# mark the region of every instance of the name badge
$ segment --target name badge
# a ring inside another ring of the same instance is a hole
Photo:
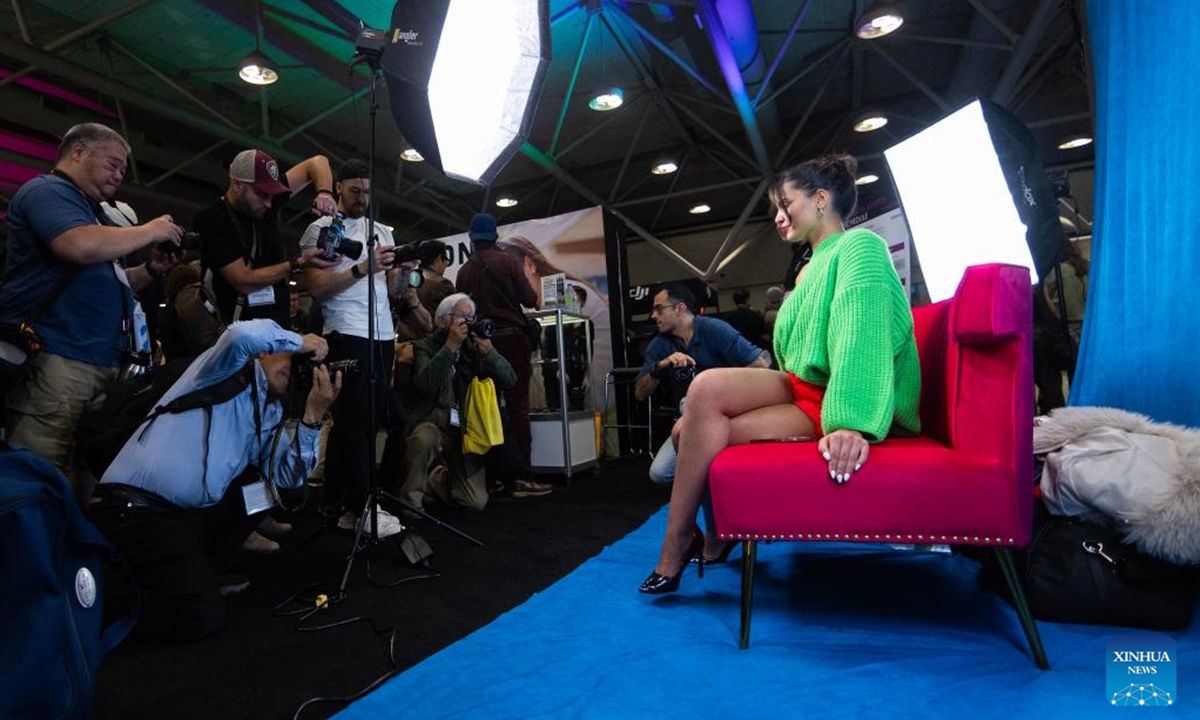
[[[450,425],[454,427],[461,427],[461,421],[458,409],[454,407],[452,407],[449,412],[450,414]]]
[[[252,515],[272,508],[275,504],[273,497],[269,492],[265,481],[261,480],[256,482],[242,487],[243,494],[247,515]]]
[[[253,292],[247,295],[247,304],[252,307],[257,307],[267,305],[271,305],[275,303],[275,287],[269,286]]]

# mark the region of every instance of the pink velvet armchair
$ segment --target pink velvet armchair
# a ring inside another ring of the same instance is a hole
[[[810,444],[757,444],[730,447],[718,455],[710,468],[710,485],[719,537],[743,542],[740,648],[749,647],[756,541],[819,541],[966,545],[993,547],[1013,595],[1033,657],[1041,669],[1049,665],[1012,561],[1009,548],[1025,546],[1030,538],[1033,510],[1032,420],[1034,395],[1032,373],[1030,276],[1026,268],[1007,265],[974,266],[967,271],[953,299],[913,310],[922,378],[921,437],[889,439],[872,447],[867,464],[844,486],[830,481],[826,464]]]

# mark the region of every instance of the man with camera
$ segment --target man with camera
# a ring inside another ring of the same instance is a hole
[[[283,173],[274,159],[260,150],[251,149],[240,152],[230,164],[228,189],[222,197],[196,215],[193,225],[201,241],[201,260],[206,273],[211,275],[212,287],[223,323],[258,318],[270,318],[282,327],[289,327],[290,309],[289,277],[307,267],[328,268],[338,263],[324,258],[319,251],[311,250],[287,261],[278,237],[279,213],[290,197],[312,184],[317,188],[312,207],[314,213],[325,216],[332,215],[336,209],[332,186],[332,174],[327,159],[319,155],[307,159]]]
[[[321,365],[311,369],[311,387],[302,399],[298,423],[286,422],[284,402],[296,381],[294,363],[323,359],[328,346],[321,337],[285,331],[272,321],[263,319],[235,323],[183,373],[158,402],[161,407],[201,389],[211,389],[237,379],[233,392],[191,409],[162,413],[144,422],[122,448],[101,479],[93,497],[93,519],[107,539],[116,546],[132,570],[142,604],[141,629],[159,638],[192,639],[215,633],[225,622],[224,594],[244,589],[249,581],[238,577],[217,578],[207,556],[219,557],[235,549],[260,521],[259,513],[274,504],[275,487],[300,487],[315,465],[321,418],[340,390],[341,380]]]
[[[390,227],[375,222],[374,262],[369,264],[362,248],[367,245],[368,217],[371,190],[368,164],[352,159],[338,169],[336,186],[338,215],[317,219],[307,228],[300,242],[302,252],[326,252],[332,263],[329,267],[311,266],[306,271],[306,283],[315,301],[321,304],[324,321],[323,334],[329,344],[331,360],[353,360],[364,371],[370,354],[374,353],[375,380],[363,372],[348,374],[340,401],[333,407],[333,427],[328,441],[325,468],[326,504],[337,505],[340,499],[346,512],[338,518],[338,528],[354,530],[365,505],[372,463],[375,459],[375,434],[386,418],[398,418],[398,405],[388,386],[395,354],[389,298],[395,298],[411,310],[421,309],[412,284],[421,284],[415,258],[399,263]],[[403,529],[396,517],[380,508],[378,515],[378,537],[392,536]],[[374,344],[369,337],[368,282],[374,282],[376,299]],[[369,417],[368,406],[374,391],[376,417]]]
[[[414,343],[414,366],[405,409],[406,469],[400,497],[415,509],[422,509],[426,495],[431,494],[442,502],[481,510],[488,500],[484,461],[480,455],[463,453],[462,447],[465,417],[464,401],[468,386],[475,377],[493,379],[498,391],[513,387],[517,378],[510,363],[494,348],[489,338],[494,329],[490,320],[476,320],[476,305],[465,293],[454,293],[442,299],[435,311],[433,335]],[[444,471],[429,472],[440,460],[444,461]]]
[[[683,285],[667,284],[654,294],[651,315],[659,333],[647,346],[644,363],[635,383],[635,395],[639,401],[647,399],[664,379],[669,383],[673,399],[681,414],[688,387],[697,373],[707,369],[719,367],[770,367],[766,354],[724,321],[694,314],[695,301],[691,292]],[[650,470],[650,478],[657,483],[671,483],[674,477],[676,454],[673,438],[668,438],[656,454]]]
[[[460,269],[456,278],[456,290],[469,295],[477,305],[479,316],[493,321],[495,328],[492,340],[496,348],[512,366],[516,374],[516,383],[505,391],[505,402],[511,431],[522,458],[522,479],[518,479],[513,490],[513,497],[544,495],[552,491],[552,486],[529,479],[531,471],[531,427],[529,415],[530,396],[529,387],[532,374],[532,343],[529,333],[529,324],[520,307],[537,308],[539,296],[526,275],[523,261],[514,254],[496,248],[498,234],[495,216],[481,212],[473,217],[468,234],[473,244],[473,255]],[[538,327],[533,330],[539,334],[542,328]]]
[[[9,230],[7,260],[0,296],[0,364],[13,383],[4,399],[7,440],[36,450],[69,475],[75,425],[83,412],[140,350],[138,339],[145,331],[145,318],[133,295],[174,266],[178,256],[152,248],[148,262],[125,269],[121,259],[150,245],[165,242],[176,248],[184,230],[165,215],[132,227],[115,227],[101,208],[101,201],[113,198],[125,175],[130,148],[124,137],[102,124],[88,123],[72,126],[63,137],[54,170],[25,182],[7,206]],[[75,488],[82,499],[91,489]]]

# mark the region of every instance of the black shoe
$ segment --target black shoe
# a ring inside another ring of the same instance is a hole
[[[639,592],[646,594],[664,594],[674,592],[678,590],[683,572],[694,557],[698,559],[698,577],[703,577],[704,561],[703,557],[704,535],[697,527],[693,533],[693,537],[680,561],[677,573],[670,577],[654,572],[639,586]]]
[[[551,493],[554,489],[553,485],[524,480],[518,480],[512,493],[513,497],[519,498],[524,497],[542,496]]]
[[[706,554],[702,556],[704,563],[710,565],[723,564],[727,561],[732,551],[737,547],[739,543],[735,541],[727,541],[724,545],[722,549],[718,555],[714,557],[710,557]],[[693,559],[692,562],[697,562],[699,559]]]

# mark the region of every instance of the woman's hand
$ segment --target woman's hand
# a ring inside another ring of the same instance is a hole
[[[867,460],[869,449],[869,444],[858,431],[847,429],[840,429],[826,435],[819,440],[817,447],[829,464],[830,476],[840,485],[849,480],[852,473],[858,471]]]

